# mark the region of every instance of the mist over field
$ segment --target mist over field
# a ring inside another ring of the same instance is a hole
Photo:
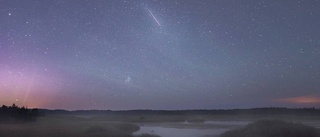
[[[57,137],[61,136],[78,137],[171,137],[239,137],[257,136],[270,137],[279,136],[302,137],[318,137],[320,132],[320,109],[310,108],[299,109],[277,108],[236,109],[230,110],[137,110],[118,111],[104,110],[79,110],[75,111],[59,110],[37,109],[30,109],[23,107],[19,107],[14,104],[11,106],[2,106],[0,110],[0,136],[4,137],[39,136]]]

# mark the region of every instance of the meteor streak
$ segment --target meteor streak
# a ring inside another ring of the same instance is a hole
[[[148,9],[148,11],[156,22],[159,26],[161,26],[160,22],[159,22],[152,12]]]

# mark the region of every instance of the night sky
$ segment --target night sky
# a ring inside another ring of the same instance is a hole
[[[53,109],[57,108],[73,110],[78,109],[217,109],[242,108],[269,107],[320,107],[320,0],[175,0],[33,0],[0,0],[0,104],[10,105],[14,103],[20,106],[36,107]]]

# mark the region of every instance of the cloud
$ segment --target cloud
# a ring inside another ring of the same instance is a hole
[[[309,95],[305,96],[301,96],[297,97],[287,98],[278,99],[277,102],[293,103],[298,104],[320,104],[320,95]]]

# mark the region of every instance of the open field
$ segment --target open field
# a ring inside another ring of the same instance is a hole
[[[298,122],[320,129],[320,118],[315,116],[258,116],[225,116],[221,115],[209,116],[210,115],[203,116],[199,115],[195,116],[181,116],[173,115],[175,116],[165,115],[49,115],[47,116],[39,117],[36,122],[23,123],[17,124],[0,124],[0,137],[35,137],[33,136],[41,137],[63,137],[61,136],[70,137],[131,137],[135,136],[144,137],[150,137],[150,134],[157,134],[166,137],[173,136],[178,137],[183,136],[187,137],[210,136],[218,136],[226,131],[246,126],[248,124],[261,119],[281,119],[287,121]]]
[[[132,132],[139,130],[139,126],[133,124],[125,123],[107,123],[103,121],[94,121],[86,119],[76,117],[72,116],[47,116],[39,118],[36,122],[31,123],[13,124],[4,124],[0,125],[0,137],[33,137],[35,136],[40,137],[60,137],[64,136],[75,137],[110,137],[108,136],[131,137]]]
[[[277,120],[260,120],[249,124],[244,127],[228,131],[222,134],[221,137],[318,137],[320,136],[320,132],[317,128],[310,126],[305,125],[301,123],[287,121]]]

